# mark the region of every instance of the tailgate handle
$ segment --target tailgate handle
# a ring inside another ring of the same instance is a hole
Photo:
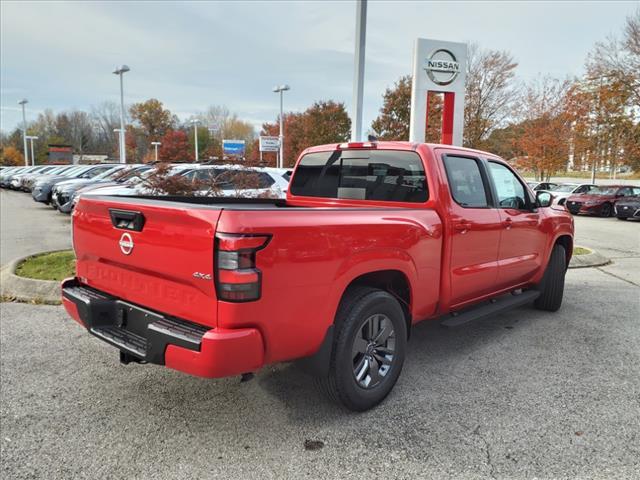
[[[145,220],[144,215],[138,211],[134,211],[114,209],[109,209],[109,211],[112,223],[115,228],[141,232],[144,226]]]

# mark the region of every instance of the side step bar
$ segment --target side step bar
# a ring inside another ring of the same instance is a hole
[[[536,290],[528,290],[518,294],[507,294],[496,298],[487,303],[483,303],[460,312],[452,314],[440,323],[443,327],[452,328],[456,328],[471,322],[499,314],[517,307],[522,306],[534,301],[541,293]]]

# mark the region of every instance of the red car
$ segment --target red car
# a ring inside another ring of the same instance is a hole
[[[586,194],[571,195],[566,201],[566,208],[573,214],[583,214],[596,215],[602,217],[608,217],[614,215],[614,203],[624,197],[634,195],[634,190],[639,187],[623,185],[610,185],[608,186],[602,186],[592,189]]]
[[[367,410],[384,399],[400,376],[412,327],[423,320],[437,320],[450,328],[532,302],[541,310],[555,311],[561,306],[565,273],[573,250],[573,218],[564,208],[550,207],[551,195],[545,191],[534,195],[520,176],[502,159],[489,153],[449,146],[398,142],[323,145],[305,150],[297,161],[286,200],[217,198],[81,196],[73,214],[73,239],[77,260],[77,277],[63,282],[62,302],[70,315],[91,334],[119,349],[121,362],[154,363],[194,375],[211,378],[251,373],[268,364],[296,360],[316,375],[330,396],[353,410]]]

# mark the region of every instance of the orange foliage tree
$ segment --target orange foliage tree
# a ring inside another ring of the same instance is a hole
[[[179,130],[169,130],[161,139],[161,145],[158,152],[159,160],[166,162],[189,162],[194,158],[194,154],[189,143],[189,140],[186,132]]]
[[[2,150],[2,157],[1,159],[2,165],[13,166],[24,165],[24,156],[19,150],[12,146],[5,146]]]
[[[330,100],[316,102],[302,113],[289,113],[284,115],[284,167],[293,166],[299,154],[305,149],[314,145],[343,142],[348,141],[350,134],[351,122],[343,103],[338,103]],[[279,122],[263,124],[261,135],[278,136],[279,132]],[[255,160],[256,154],[249,157]]]
[[[571,120],[566,111],[566,97],[569,86],[568,82],[563,82],[546,78],[542,80],[531,83],[525,90],[522,100],[522,108],[524,118],[521,124],[522,129],[521,134],[516,141],[517,145],[523,156],[519,161],[520,165],[528,170],[533,171],[537,179],[545,180],[558,171],[565,169],[568,161],[571,130]]]

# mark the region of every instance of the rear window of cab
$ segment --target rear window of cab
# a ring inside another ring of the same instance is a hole
[[[290,193],[297,196],[318,197],[341,199],[422,203],[428,200],[428,190],[424,167],[420,157],[416,152],[385,150],[338,150],[334,151],[310,153],[302,157],[295,171],[290,188]]]

